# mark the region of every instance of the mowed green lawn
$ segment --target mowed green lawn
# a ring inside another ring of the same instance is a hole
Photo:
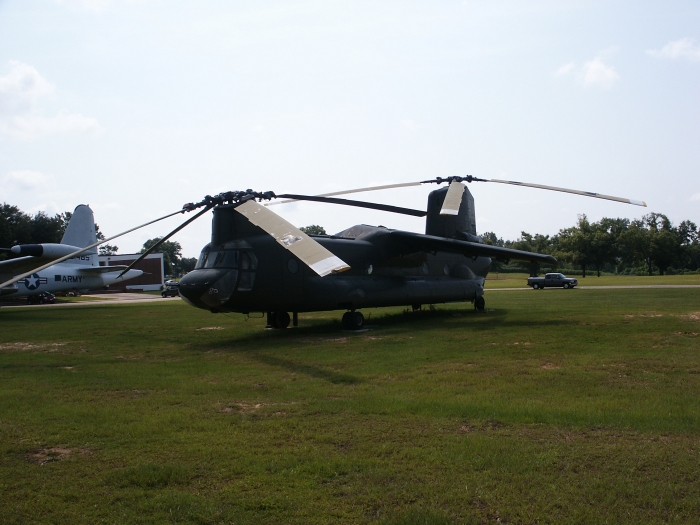
[[[339,312],[302,315],[298,329],[266,332],[263,320],[203,312],[176,301],[138,305],[0,308],[0,523],[132,523],[409,523],[697,523],[700,511],[700,289],[487,291],[487,312],[477,314],[470,305],[438,306],[436,312],[404,313],[399,308],[371,310],[370,330],[358,334],[340,331]]]

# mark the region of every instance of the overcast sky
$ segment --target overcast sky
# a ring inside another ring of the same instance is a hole
[[[30,212],[58,213],[89,203],[104,234],[111,235],[219,191],[245,189],[314,194],[350,188],[466,174],[573,188],[647,201],[648,208],[538,190],[483,183],[469,185],[476,201],[477,229],[515,240],[523,232],[552,234],[575,223],[578,215],[638,218],[651,211],[667,214],[675,224],[686,218],[700,224],[700,1],[657,2],[553,1],[548,2],[230,1],[181,2],[150,0],[0,0],[0,200]],[[333,233],[360,222],[422,232],[423,219],[329,205],[305,203],[273,208],[297,226],[320,224]],[[357,198],[425,209],[429,186],[357,195]],[[209,216],[176,235],[187,256],[196,256],[209,239]],[[182,216],[115,241],[122,254],[139,250],[145,240],[171,230]]]

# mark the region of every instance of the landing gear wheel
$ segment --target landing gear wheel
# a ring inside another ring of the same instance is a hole
[[[480,296],[475,299],[474,304],[476,310],[480,311],[484,311],[485,307],[485,300],[483,296]]]
[[[362,313],[357,311],[355,312],[346,312],[342,318],[342,322],[343,328],[347,330],[351,330],[355,331],[360,330],[364,327],[364,317]]]
[[[289,313],[282,311],[274,313],[273,327],[279,329],[285,329],[289,326],[290,322],[290,317]]]

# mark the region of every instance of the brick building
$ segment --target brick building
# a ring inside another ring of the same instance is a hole
[[[109,286],[109,290],[134,291],[139,291],[160,290],[164,282],[164,265],[162,253],[152,253],[133,268],[144,272],[141,276],[119,283],[113,284]],[[142,254],[118,254],[116,255],[99,255],[99,266],[128,265],[135,261]]]

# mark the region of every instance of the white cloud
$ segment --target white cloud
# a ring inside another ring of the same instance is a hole
[[[597,57],[592,60],[585,63],[582,72],[583,83],[587,86],[598,86],[606,88],[612,87],[612,85],[620,79],[620,77],[612,66],[609,66],[604,63],[600,57]]]
[[[696,193],[691,196],[690,201],[700,201],[700,193]]]
[[[610,88],[621,78],[612,65],[606,64],[600,55],[582,64],[584,65],[579,67],[573,62],[561,66],[554,75],[559,77],[572,76],[585,87],[591,87]]]
[[[575,63],[571,62],[560,67],[558,71],[556,72],[556,76],[564,76],[574,72],[575,68]]]
[[[41,99],[53,94],[54,86],[40,75],[35,68],[17,61],[9,61],[10,70],[8,74],[0,77],[0,135],[23,140],[31,140],[50,134],[80,133],[97,131],[99,127],[98,121],[94,118],[62,110],[53,117],[47,117],[40,115],[37,106]]]
[[[23,140],[33,140],[45,135],[56,134],[95,132],[100,128],[97,119],[90,117],[86,117],[80,114],[72,114],[62,109],[56,116],[48,118],[37,115],[25,115],[15,116],[6,120],[5,122],[0,121],[0,133],[15,138]]]
[[[700,61],[700,46],[696,46],[694,43],[694,39],[688,38],[683,38],[678,40],[669,42],[660,50],[647,50],[647,54],[653,57],[675,59],[687,59],[693,61]]]
[[[0,76],[0,113],[29,110],[36,102],[40,98],[51,94],[54,88],[53,85],[43,78],[34,67],[13,60],[9,62],[10,68],[10,72],[4,76]]]
[[[16,189],[25,191],[32,190],[43,189],[52,184],[54,178],[41,172],[28,170],[9,171],[3,180],[3,185],[7,186],[11,186]]]

